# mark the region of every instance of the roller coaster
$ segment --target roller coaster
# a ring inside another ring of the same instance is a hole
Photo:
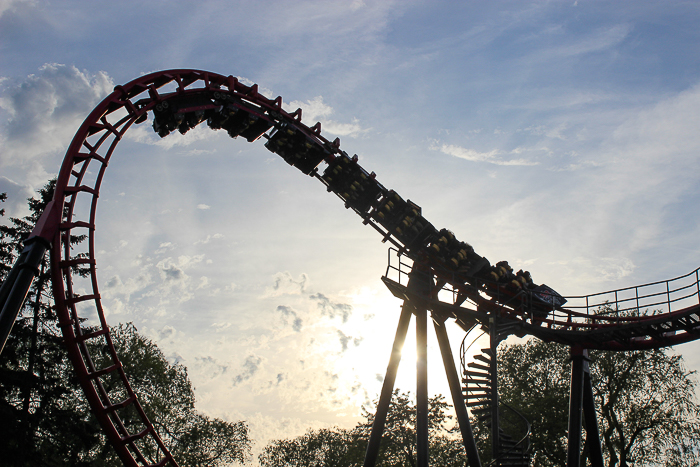
[[[358,157],[341,150],[339,138],[331,142],[322,135],[320,122],[310,127],[302,122],[302,109],[290,113],[283,109],[282,98],[271,99],[260,94],[257,85],[246,86],[234,77],[204,71],[181,69],[148,74],[116,88],[87,117],[72,140],[58,176],[54,197],[40,218],[17,261],[0,288],[0,342],[3,346],[45,254],[49,249],[54,300],[63,336],[78,378],[92,410],[125,466],[178,466],[133,391],[113,345],[98,286],[95,248],[96,208],[103,177],[119,142],[130,128],[152,119],[154,131],[162,138],[177,130],[183,134],[200,124],[252,142],[264,138],[266,148],[334,194],[389,244],[389,264],[382,280],[403,305],[363,465],[375,466],[405,337],[414,314],[417,340],[417,466],[428,466],[427,317],[433,320],[469,466],[483,465],[471,430],[474,418],[485,420],[490,430],[491,466],[529,466],[529,423],[513,409],[498,401],[496,362],[498,344],[509,335],[530,336],[571,346],[572,363],[567,466],[579,466],[583,424],[586,430],[593,466],[603,465],[587,358],[588,349],[626,350],[659,348],[700,339],[700,279],[698,270],[670,280],[585,296],[564,297],[546,285],[536,283],[528,271],[515,270],[505,261],[492,263],[447,229],[434,227],[423,215],[420,206],[381,184],[375,174],[358,165]],[[445,327],[451,319],[470,336],[487,335],[491,344],[468,362],[468,345],[462,344],[461,369],[458,373]],[[518,435],[505,433],[500,424],[505,416],[515,416],[524,428]],[[77,270],[88,273],[87,294],[77,293]],[[90,350],[99,347],[108,353],[108,364],[100,364]],[[84,327],[85,316],[99,316],[99,326]],[[86,235],[85,246],[71,245],[71,236]]]

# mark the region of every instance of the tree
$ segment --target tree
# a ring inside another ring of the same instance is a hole
[[[122,466],[118,457],[101,432],[85,401],[62,342],[49,285],[49,265],[44,261],[0,357],[0,449],[3,453],[3,465],[18,466],[40,465],[57,466]],[[155,426],[172,452],[184,465],[201,466],[215,466],[233,462],[244,462],[251,451],[246,423],[209,418],[194,409],[194,394],[184,366],[170,364],[154,343],[138,333],[133,324],[118,325],[111,330],[114,344],[134,389]],[[24,218],[10,218],[8,224],[0,225],[0,279],[4,279],[45,206],[52,197],[55,181],[50,181],[39,193],[41,198],[29,200],[30,215]],[[105,358],[99,346],[93,345],[91,353],[96,359]],[[70,241],[78,244],[85,237],[73,236]],[[1,194],[0,202],[5,201],[7,195]]]
[[[40,265],[39,274],[30,289],[22,309],[0,359],[0,411],[3,420],[0,438],[8,462],[14,462],[18,465],[61,465],[61,458],[76,464],[98,441],[93,428],[83,415],[75,411],[71,407],[79,391],[77,383],[68,376],[72,370],[62,343],[48,283],[50,274],[47,258]],[[30,198],[29,203],[30,214],[23,218],[9,218],[9,224],[0,225],[0,245],[3,279],[22,249],[24,243],[47,203],[52,198],[55,180],[46,184],[39,192],[39,198]],[[76,236],[70,239],[77,244],[85,238]]]
[[[337,428],[314,430],[293,439],[276,440],[267,445],[264,450],[259,456],[260,465],[264,467],[290,467],[313,466],[336,467],[352,467],[362,465],[367,440],[361,438],[359,430],[355,429],[348,429]]]
[[[700,460],[700,454],[697,449],[700,441],[700,407],[695,401],[693,372],[685,370],[681,356],[669,354],[664,350],[625,352],[591,351],[591,376],[598,417],[598,425],[607,466],[650,465],[673,465],[696,466]],[[533,464],[540,466],[565,466],[566,458],[570,373],[568,347],[532,339],[523,344],[506,345],[498,353],[500,397],[532,422]]]
[[[0,281],[4,281],[11,267],[13,256],[13,250],[12,246],[7,239],[7,235],[4,230],[0,229]],[[7,193],[0,193],[0,202],[4,203],[7,199]],[[0,208],[0,217],[5,216],[5,208]]]
[[[112,327],[110,333],[123,367],[148,416],[167,447],[178,461],[185,465],[196,467],[223,465],[236,462],[244,463],[251,452],[247,425],[243,421],[231,422],[205,416],[195,410],[195,395],[184,365],[169,363],[160,349],[150,340],[138,333],[132,322]],[[103,438],[104,447],[97,457],[101,465],[122,465],[115,453]],[[121,381],[105,380],[106,392],[112,392],[112,385],[121,387]],[[136,413],[131,420],[127,413],[123,420],[127,427],[136,422]],[[96,344],[91,353],[99,356],[101,351]],[[97,360],[97,367],[106,365]]]
[[[270,443],[259,457],[260,464],[264,467],[295,467],[306,466],[345,467],[362,466],[367,444],[375,414],[362,407],[365,420],[352,429],[333,428],[310,431],[304,435],[293,439],[277,440]],[[416,462],[416,423],[415,407],[409,395],[395,390],[388,413],[379,453],[377,464],[390,467],[415,466]],[[452,418],[445,413],[448,406],[442,396],[437,395],[429,400],[429,408],[430,456],[432,464],[449,467],[466,465],[466,458],[461,440],[451,435],[445,424]]]

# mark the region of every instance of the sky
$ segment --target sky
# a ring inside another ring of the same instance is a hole
[[[7,215],[26,215],[26,199],[58,172],[66,148],[83,119],[115,86],[159,69],[194,68],[238,77],[272,99],[281,94],[286,109],[303,108],[303,123],[321,122],[325,137],[335,139],[384,185],[421,206],[425,217],[438,228],[448,228],[493,262],[504,260],[565,295],[581,295],[671,278],[691,272],[700,265],[698,206],[700,199],[700,2],[696,1],[317,1],[86,1],[0,0],[0,192],[8,192]],[[380,282],[387,263],[387,244],[317,181],[303,175],[258,143],[249,143],[203,128],[161,139],[146,124],[129,131],[113,157],[100,194],[97,224],[98,276],[109,323],[130,322],[157,343],[171,361],[185,364],[195,387],[198,409],[212,416],[248,421],[258,451],[271,439],[300,435],[308,428],[354,425],[379,394],[402,304]],[[429,392],[449,394],[431,331]],[[396,386],[415,393],[411,332]],[[700,369],[698,343],[675,347],[691,369]],[[464,335],[449,329],[455,354]]]

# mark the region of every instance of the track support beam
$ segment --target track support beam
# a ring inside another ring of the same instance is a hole
[[[428,467],[429,463],[429,448],[428,415],[429,411],[428,402],[427,357],[427,309],[421,307],[415,308],[416,318],[416,424],[417,450],[417,467]]]
[[[481,467],[481,464],[478,451],[472,430],[459,379],[445,326],[445,317],[433,315],[433,321],[450,389],[451,395],[468,461],[469,467]]]
[[[379,453],[380,444],[384,429],[398,369],[402,354],[402,350],[410,322],[411,316],[413,310],[411,305],[406,300],[403,305],[395,337],[389,362],[383,384],[365,456],[364,467],[374,467]]]
[[[584,420],[587,436],[587,442],[589,458],[592,467],[604,467],[604,464],[595,406],[595,402],[592,389],[592,382],[590,372],[589,361],[584,359],[583,403],[583,408]]]
[[[571,346],[571,381],[567,461],[567,467],[576,467],[580,466],[581,451],[582,423],[584,416],[590,460],[593,467],[600,467],[604,466],[597,421],[590,372],[588,351],[578,346]]]
[[[0,288],[0,353],[1,353],[24,302],[34,279],[39,275],[39,267],[50,244],[45,239],[38,237],[33,237],[28,239],[23,250]]]
[[[491,353],[490,367],[491,389],[491,432],[492,454],[494,460],[496,460],[496,466],[500,465],[498,459],[500,455],[500,426],[499,405],[498,386],[497,357],[498,345],[500,341],[500,337],[498,331],[497,318],[492,315],[489,319],[490,353]]]
[[[571,348],[571,372],[570,403],[568,433],[567,467],[578,467],[580,463],[582,427],[583,391],[584,369],[584,362],[588,360],[587,350],[575,346]]]

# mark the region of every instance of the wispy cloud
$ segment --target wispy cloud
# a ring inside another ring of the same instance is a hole
[[[353,309],[352,305],[344,303],[337,303],[332,301],[327,297],[321,293],[318,293],[310,296],[312,300],[316,301],[323,314],[332,318],[340,317],[343,323],[347,322]]]
[[[299,317],[297,313],[292,307],[288,306],[281,305],[276,308],[282,315],[289,318],[291,322],[292,327],[295,332],[300,332],[303,324],[303,320]]]
[[[608,50],[617,46],[623,42],[629,35],[633,29],[630,24],[619,24],[608,27],[602,28],[593,31],[589,34],[575,40],[570,43],[557,46],[546,52],[550,54],[550,59],[555,59],[561,57],[568,57],[604,51]]]
[[[18,6],[22,4],[32,6],[36,4],[36,0],[0,0],[0,18],[7,12],[14,11]]]
[[[266,289],[266,296],[272,297],[287,294],[297,295],[305,292],[307,286],[308,278],[307,274],[303,273],[300,275],[298,279],[294,279],[288,271],[275,273],[273,285]]]
[[[239,374],[234,377],[233,382],[233,386],[237,386],[243,382],[248,380],[254,376],[258,372],[260,368],[263,363],[263,359],[256,355],[250,355],[246,357],[246,358],[241,367]]]
[[[356,136],[361,133],[367,131],[361,127],[358,120],[353,118],[351,123],[343,123],[332,120],[328,117],[333,113],[333,108],[325,103],[322,96],[318,96],[305,102],[297,101],[293,101],[284,107],[291,112],[298,108],[302,108],[302,121],[306,124],[310,126],[314,125],[316,121],[321,122],[323,132],[339,136]]]
[[[508,159],[500,156],[507,155],[498,150],[493,150],[486,152],[481,152],[455,145],[441,144],[435,142],[430,145],[430,150],[436,150],[448,155],[473,162],[483,162],[491,164],[506,166],[523,166],[538,165],[538,162],[524,159]],[[521,152],[516,150],[515,154]]]

